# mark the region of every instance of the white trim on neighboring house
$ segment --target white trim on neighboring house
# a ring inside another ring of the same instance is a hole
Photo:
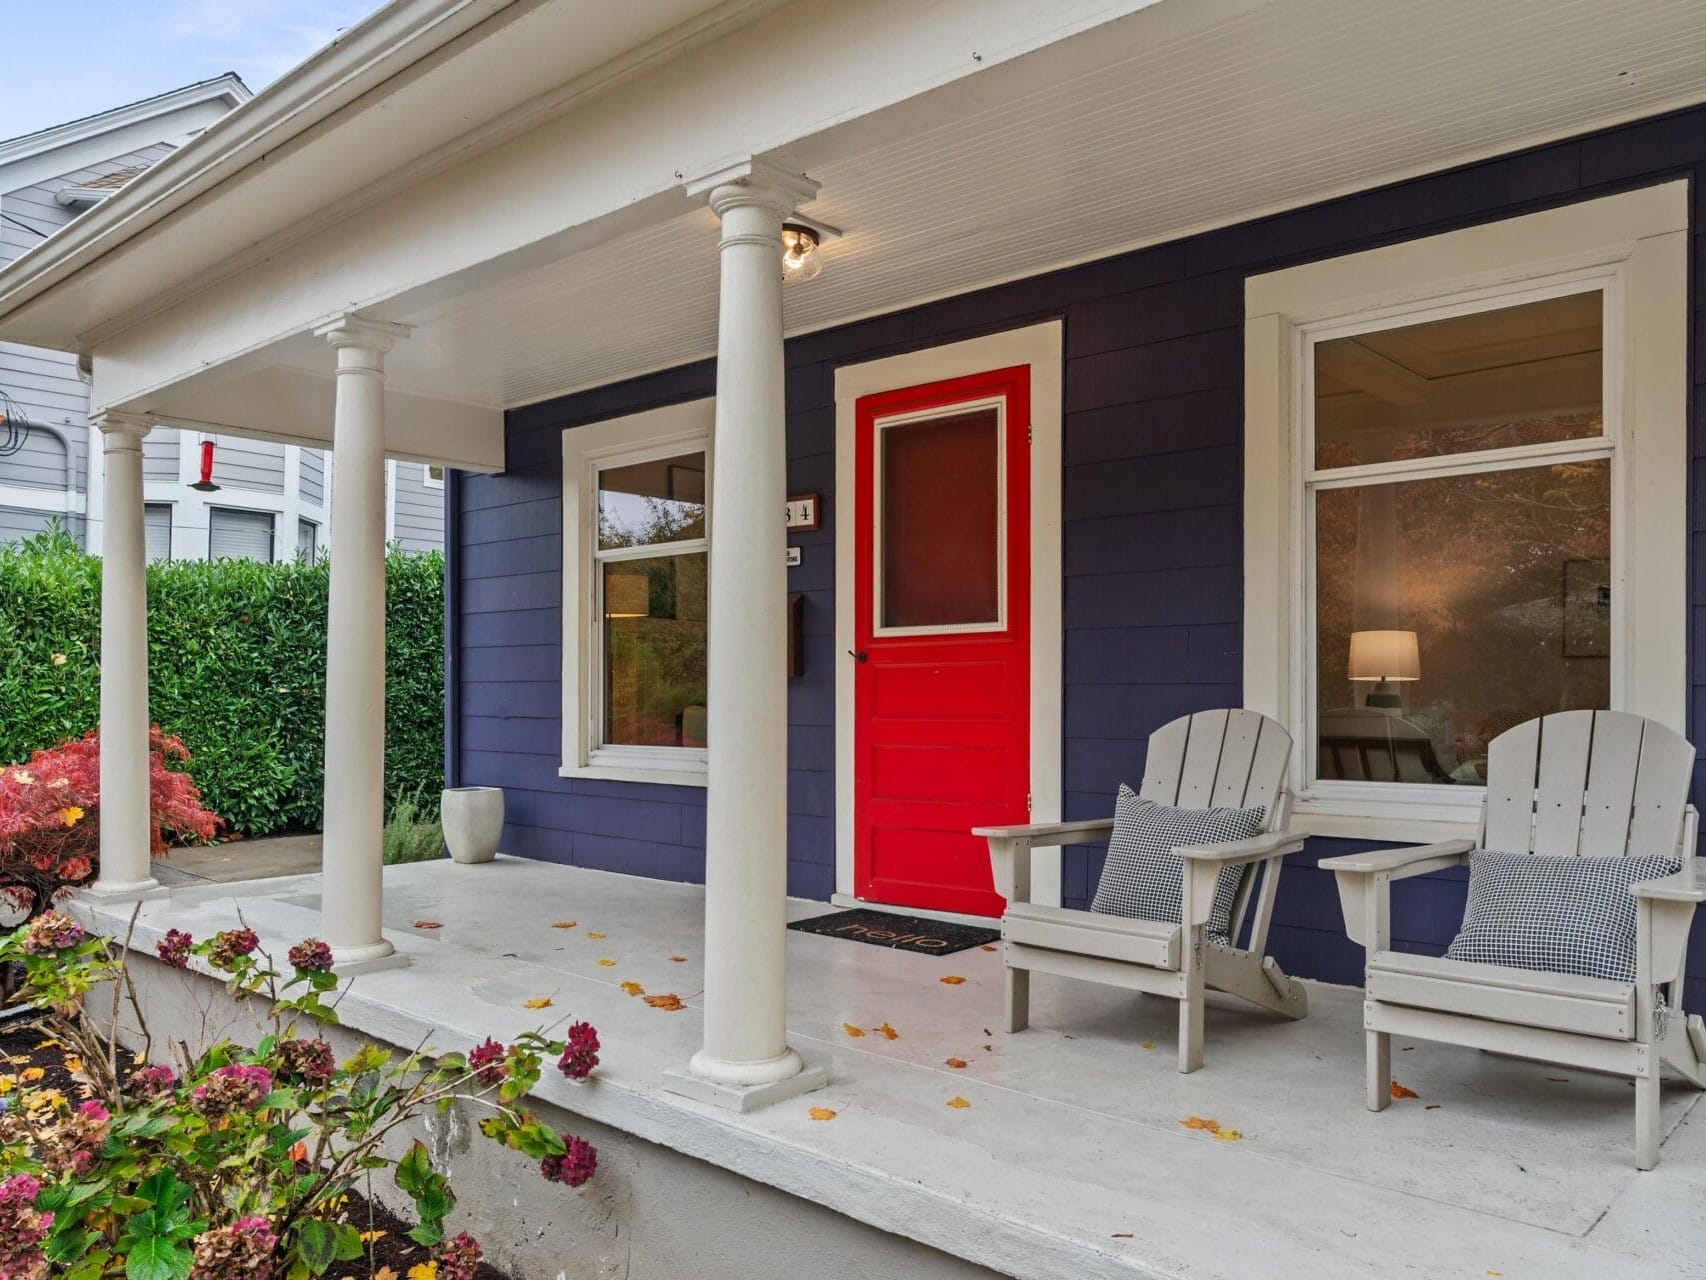
[[[430,463],[421,463],[422,472],[421,479],[421,484],[423,488],[435,490],[442,490],[445,486],[444,474],[445,470],[444,464]],[[432,474],[435,468],[440,472],[436,477]]]
[[[705,786],[708,750],[682,747],[600,747],[595,730],[599,715],[600,647],[592,632],[598,621],[597,574],[593,556],[597,525],[596,472],[601,461],[638,453],[656,455],[675,446],[705,449],[708,498],[710,473],[713,466],[715,400],[706,398],[563,430],[562,724],[560,777]],[[707,508],[707,535],[714,538],[714,511]]]
[[[1313,655],[1306,396],[1311,341],[1326,332],[1407,323],[1573,289],[1602,288],[1605,294],[1605,440],[1508,450],[1503,466],[1595,449],[1612,459],[1612,709],[1641,713],[1682,731],[1687,714],[1688,524],[1687,351],[1688,183],[1679,181],[1252,277],[1245,294],[1244,704],[1286,723],[1299,745],[1291,763],[1297,825],[1318,834],[1421,841],[1475,834],[1482,794],[1480,788],[1378,783],[1315,784],[1307,775],[1314,716],[1308,667]]]
[[[844,517],[835,519],[836,787],[836,888],[838,897],[851,899],[854,891],[853,848],[854,668],[839,656],[854,647],[855,530],[852,515],[855,486],[855,405],[865,395],[1021,365],[1030,365],[1031,407],[1031,760],[1032,822],[1057,821],[1062,807],[1063,654],[1061,528],[1063,377],[1063,325],[1050,322],[837,369],[835,375],[836,417],[835,494]],[[1060,904],[1060,850],[1039,848],[1033,856],[1033,901]]]
[[[397,474],[397,460],[387,459],[385,465],[385,541],[388,546],[396,539]]]

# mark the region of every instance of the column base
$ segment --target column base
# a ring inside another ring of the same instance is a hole
[[[360,974],[407,967],[411,961],[407,955],[396,951],[392,943],[382,938],[379,942],[353,947],[333,947],[334,970],[341,976],[352,976]]]
[[[760,1074],[788,1073],[752,1084],[727,1083],[712,1076],[749,1068],[755,1064],[714,1064],[705,1060],[703,1053],[696,1054],[686,1070],[665,1071],[665,1088],[670,1092],[731,1111],[747,1113],[818,1090],[829,1082],[824,1067],[805,1063],[794,1050],[790,1049],[772,1064],[757,1064]]]
[[[151,877],[141,881],[112,883],[98,880],[79,889],[78,895],[98,904],[130,903],[169,897],[170,889]]]

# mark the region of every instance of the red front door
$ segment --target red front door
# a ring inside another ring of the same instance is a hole
[[[856,555],[854,785],[855,892],[858,897],[888,904],[997,916],[1004,902],[994,890],[986,843],[968,834],[977,825],[1024,822],[1028,818],[1030,619],[1029,367],[1016,367],[863,397],[856,404]]]

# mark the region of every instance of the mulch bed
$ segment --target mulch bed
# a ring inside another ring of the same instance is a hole
[[[373,1241],[370,1259],[335,1266],[327,1275],[332,1280],[408,1280],[409,1269],[429,1261],[429,1251],[415,1244],[405,1235],[412,1225],[383,1206],[354,1193],[350,1194],[346,1220],[363,1230],[376,1230],[385,1233]],[[31,1067],[40,1068],[44,1074],[39,1080],[32,1080],[27,1087],[56,1089],[76,1098],[81,1087],[65,1065],[63,1050],[45,1039],[45,1033],[28,1020],[0,1025],[0,1075],[16,1077]],[[478,1280],[511,1280],[505,1273],[483,1262],[476,1273]]]

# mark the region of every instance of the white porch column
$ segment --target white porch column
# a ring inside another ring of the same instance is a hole
[[[406,328],[346,317],[316,331],[336,349],[337,367],[332,459],[337,478],[331,511],[322,876],[322,930],[341,972],[350,973],[406,963],[382,934],[382,830],[384,817],[385,682],[385,557],[384,356]]]
[[[107,900],[136,900],[166,893],[151,874],[150,855],[149,712],[142,441],[151,426],[145,418],[108,413],[95,420],[103,450],[102,522],[104,526],[101,584],[100,749],[100,864],[98,877],[86,892]]]
[[[707,805],[704,1043],[674,1087],[743,1111],[820,1086],[822,1068],[808,1068],[786,1042],[785,930],[787,746],[784,380],[780,230],[785,216],[817,190],[808,179],[753,161],[690,185],[690,193],[705,192],[721,221],[721,274],[711,541],[708,692],[709,755]]]

